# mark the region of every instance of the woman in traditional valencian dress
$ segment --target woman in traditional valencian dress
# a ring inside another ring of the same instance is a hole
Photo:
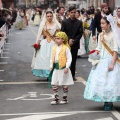
[[[34,20],[34,25],[39,26],[40,22],[40,16],[39,11],[36,11],[36,12]]]
[[[116,16],[115,14],[114,18],[119,29],[120,31],[120,7],[118,7],[116,11]]]
[[[80,40],[80,49],[78,51],[78,58],[82,56],[80,55],[82,55],[86,54],[85,45],[85,41],[84,34],[83,34],[81,39]],[[78,9],[76,12],[76,18],[81,21],[82,21],[83,17],[80,13],[80,11]]]
[[[89,51],[95,50],[95,49],[97,46],[97,40],[93,40],[92,33],[92,29],[95,15],[97,14],[101,14],[100,10],[99,9],[95,9],[94,14],[92,14],[90,15],[91,21],[90,29],[91,33],[89,43]],[[96,35],[97,35],[97,29],[96,31]],[[96,37],[97,37],[98,36],[96,36]]]
[[[31,65],[32,69],[33,75],[40,77],[48,77],[50,72],[50,59],[52,48],[55,44],[54,40],[54,36],[58,30],[59,30],[61,26],[60,25],[56,19],[55,15],[52,15],[54,14],[50,11],[47,11],[44,16],[40,25],[39,29],[36,43],[40,44],[41,46],[39,51],[37,52],[36,56],[37,57],[33,56],[32,67]]]
[[[89,42],[91,33],[90,29],[91,19],[86,12],[85,14],[84,12],[82,20],[83,24],[84,31],[85,45],[85,49],[87,54],[89,52],[89,48],[88,45],[89,47]]]
[[[26,27],[24,19],[24,14],[23,10],[19,10],[21,11],[18,11],[17,16],[15,27],[16,28],[21,30],[25,28]]]
[[[108,15],[110,16],[103,17],[101,20],[101,27],[104,32],[100,33],[98,40],[98,45],[96,49],[97,51],[97,55],[99,51],[100,56],[100,60],[96,67],[97,68],[92,69],[88,78],[87,84],[85,89],[84,96],[85,99],[92,100],[98,102],[104,102],[104,110],[108,111],[113,109],[113,102],[120,102],[120,63],[119,54],[120,42],[119,37],[120,39],[120,34],[114,19],[112,15]]]

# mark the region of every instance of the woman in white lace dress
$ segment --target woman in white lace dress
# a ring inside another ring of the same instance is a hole
[[[52,48],[55,44],[54,40],[54,36],[59,29],[60,29],[60,25],[51,11],[47,11],[45,14],[43,19],[40,25],[39,29],[36,43],[40,44],[41,46],[39,51],[37,52],[36,56],[37,57],[33,56],[32,65],[32,69],[33,75],[40,77],[48,77],[50,72],[50,59]]]
[[[104,110],[112,110],[113,106],[113,103],[111,102],[120,102],[120,60],[119,62],[117,61],[119,54],[120,43],[118,35],[116,32],[115,23],[112,16],[110,16],[102,18],[101,23],[101,28],[106,32],[100,34],[98,40],[98,45],[96,49],[98,53],[99,51],[100,53],[100,61],[96,67],[96,69],[92,69],[88,78],[87,84],[85,89],[84,96],[85,99],[92,100],[98,102],[104,102]],[[107,46],[111,49],[113,55],[111,55],[110,51],[104,46],[103,42],[105,42]],[[112,28],[114,29],[111,29]]]

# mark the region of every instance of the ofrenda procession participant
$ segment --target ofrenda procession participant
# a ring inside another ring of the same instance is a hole
[[[103,32],[101,33],[100,34],[98,40],[98,45],[96,49],[98,54],[99,51],[100,56],[100,60],[95,69],[92,68],[92,69],[88,78],[87,84],[85,89],[84,96],[85,99],[92,100],[98,102],[104,102],[104,110],[112,110],[113,108],[113,102],[120,102],[120,89],[119,91],[120,85],[120,59],[118,58],[120,54],[120,50],[119,52],[120,46],[120,39],[119,41],[120,35],[119,30],[114,19],[112,15],[111,14],[107,16],[102,18],[101,21],[101,27]]]
[[[22,9],[17,12],[17,16],[16,20],[15,27],[16,28],[20,30],[24,29],[26,27],[24,19],[25,14],[24,13]]]
[[[57,20],[55,16],[52,11],[48,11],[44,14],[44,18],[43,16],[42,21],[39,28],[37,38],[36,43],[41,45],[40,50],[38,50],[37,54],[33,56],[32,65],[31,64],[32,70],[33,75],[40,77],[46,77],[46,79],[49,75],[50,71],[50,59],[52,48],[55,44],[54,40],[54,36],[56,33],[56,32],[60,30],[61,26],[59,22]]]
[[[75,82],[76,80],[75,75],[76,65],[77,55],[80,43],[80,40],[82,36],[83,32],[82,22],[80,21],[75,17],[76,13],[76,8],[72,6],[69,8],[69,12],[70,18],[67,19],[62,21],[62,25],[61,30],[62,31],[66,33],[68,37],[68,41],[71,48],[72,59],[71,68],[70,68],[72,73],[73,79]]]
[[[68,37],[65,32],[58,32],[55,36],[55,38],[56,46],[53,47],[52,52],[50,63],[50,67],[53,73],[52,74],[52,78],[51,76],[52,80],[51,83],[54,95],[54,99],[51,103],[51,105],[62,104],[67,104],[68,102],[67,97],[68,89],[68,85],[72,85],[74,84],[71,72],[69,68],[71,64],[72,60],[72,58],[69,45],[68,44]],[[62,101],[59,102],[58,87],[59,86],[63,86],[63,97]]]

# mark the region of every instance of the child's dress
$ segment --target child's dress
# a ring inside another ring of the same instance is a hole
[[[116,102],[120,101],[120,66],[116,61],[113,71],[108,71],[108,69],[112,61],[112,57],[108,52],[104,46],[103,46],[99,35],[98,44],[98,45],[96,49],[100,51],[100,56],[101,56],[100,60],[100,64],[99,62],[95,70],[92,69],[88,78],[88,79],[84,94],[84,98],[88,99],[89,100],[93,100],[99,102]],[[118,47],[114,36],[113,32],[111,32],[107,35],[104,35],[104,39],[106,43],[111,49],[112,50],[118,52]]]
[[[73,85],[74,84],[71,72],[69,68],[71,64],[72,59],[71,55],[70,50],[67,46],[66,49],[66,54],[65,52],[67,60],[66,65],[65,67],[60,69],[55,67],[55,68],[52,75],[52,80],[51,85],[60,85],[58,86],[65,85]],[[66,45],[61,45],[59,46],[58,46],[53,47],[53,49],[56,47],[55,62],[54,64],[59,65],[58,57],[61,53],[64,54],[62,51],[64,50],[62,48]],[[52,68],[53,67],[52,58],[52,56],[50,61],[51,61],[50,67]],[[68,68],[68,72],[66,75],[64,72],[65,68]]]

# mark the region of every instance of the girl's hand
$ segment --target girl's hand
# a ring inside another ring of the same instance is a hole
[[[96,50],[97,54],[100,54],[100,51]]]
[[[115,65],[111,64],[108,69],[109,71],[113,71],[114,70],[114,66]]]
[[[65,74],[69,73],[68,72],[68,68],[65,68],[64,71]]]

